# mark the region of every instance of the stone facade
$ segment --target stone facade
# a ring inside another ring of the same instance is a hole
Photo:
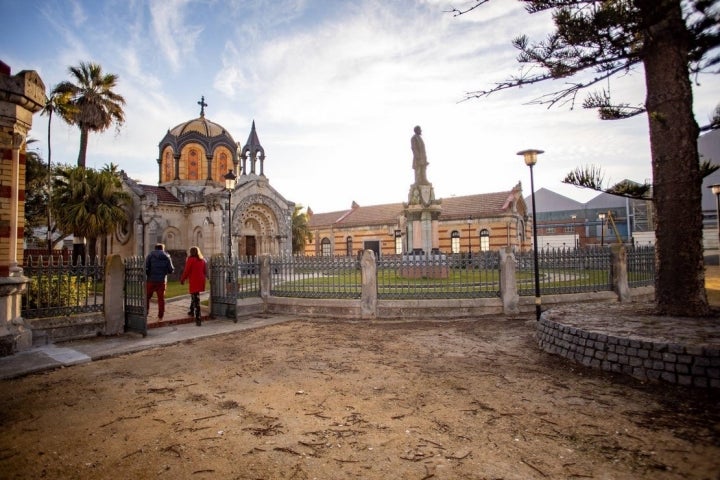
[[[294,203],[287,200],[271,186],[264,172],[264,149],[260,144],[254,121],[245,147],[237,143],[225,128],[205,118],[205,103],[201,99],[201,117],[180,124],[168,130],[159,145],[158,170],[158,185],[144,185],[134,181],[125,175],[123,182],[124,188],[132,196],[132,205],[127,215],[133,220],[126,227],[111,237],[109,252],[126,256],[147,254],[156,242],[164,243],[175,261],[176,270],[182,270],[186,253],[190,246],[198,246],[205,256],[221,254],[227,255],[230,248],[233,255],[248,256],[286,254],[291,253],[291,226]],[[232,171],[238,178],[231,195],[225,187],[225,175]]]
[[[440,253],[462,253],[504,249],[508,247],[514,250],[526,250],[532,247],[532,222],[528,215],[528,208],[523,198],[521,184],[507,191],[448,198],[435,201],[432,206],[439,206],[434,219],[433,234],[438,237],[433,241]],[[349,210],[325,213],[315,213],[309,208],[309,226],[314,239],[305,246],[305,255],[356,255],[360,250],[371,249],[378,255],[404,254],[413,252],[412,230],[409,226],[413,219],[409,204],[397,203],[361,207],[354,202]]]

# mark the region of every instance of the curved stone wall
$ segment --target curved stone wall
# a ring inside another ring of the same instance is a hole
[[[550,312],[545,312],[537,324],[537,337],[540,348],[549,353],[561,356],[585,366],[611,372],[623,373],[644,381],[658,381],[681,385],[708,388],[720,388],[720,347],[691,344],[682,344],[682,339],[668,342],[664,339],[641,339],[619,333],[604,332],[578,325],[570,325],[562,323]]]

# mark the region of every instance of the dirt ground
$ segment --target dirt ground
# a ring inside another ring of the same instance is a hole
[[[0,382],[0,479],[13,479],[443,479],[720,479],[720,392],[643,384],[628,378],[587,370],[539,351],[534,340],[532,319],[486,319],[440,322],[359,322],[302,320],[158,349],[7,381]]]

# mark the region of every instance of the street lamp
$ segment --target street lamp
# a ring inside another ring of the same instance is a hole
[[[225,181],[225,188],[228,193],[228,230],[227,234],[228,252],[228,259],[232,261],[232,225],[231,202],[232,194],[236,184],[236,179],[237,177],[234,173],[232,169],[230,169],[227,174],[224,175]]]
[[[605,246],[604,245],[604,237],[605,221],[606,215],[603,213],[599,213],[598,217],[601,221],[601,247]]]
[[[470,258],[471,254],[471,228],[472,218],[468,216],[467,220],[468,230],[468,255]]]
[[[714,195],[716,196],[716,212],[718,231],[718,239],[719,243],[718,247],[719,257],[719,266],[720,264],[720,184],[714,184],[709,187]]]
[[[537,161],[537,155],[544,153],[542,150],[530,149],[518,152],[517,155],[523,156],[525,163],[530,169],[531,192],[532,210],[533,232],[534,269],[536,317],[536,320],[539,320],[541,315],[541,302],[539,276],[538,255],[537,225],[536,220],[536,208],[533,173],[533,168]]]

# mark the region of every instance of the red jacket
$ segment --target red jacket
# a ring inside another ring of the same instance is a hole
[[[205,291],[206,273],[206,261],[197,257],[188,257],[185,266],[181,279],[181,283],[188,279],[189,279],[189,293],[196,293]]]

